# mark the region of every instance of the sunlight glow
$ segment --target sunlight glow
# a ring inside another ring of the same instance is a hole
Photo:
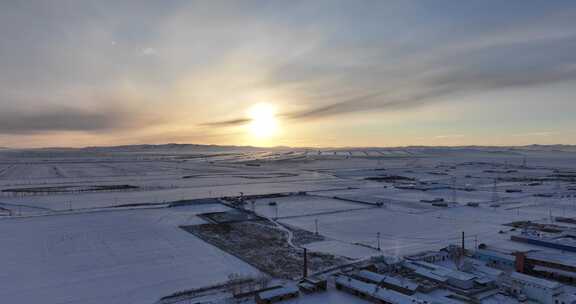
[[[266,103],[260,103],[251,107],[249,111],[249,115],[252,121],[250,122],[249,128],[251,135],[258,139],[264,139],[269,138],[275,135],[278,131],[278,121],[276,117],[276,110],[274,106],[270,104]]]

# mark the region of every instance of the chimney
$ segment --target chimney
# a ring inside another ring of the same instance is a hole
[[[516,271],[520,273],[524,273],[525,267],[525,263],[526,257],[525,253],[521,252],[516,252],[514,253],[515,257],[515,263]]]

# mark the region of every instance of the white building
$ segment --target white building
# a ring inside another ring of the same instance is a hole
[[[564,286],[559,283],[531,276],[516,272],[510,274],[510,287],[513,294],[518,295],[524,294],[528,298],[543,304],[572,304],[568,302],[564,293]]]

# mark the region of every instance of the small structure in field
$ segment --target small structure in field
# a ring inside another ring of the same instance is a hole
[[[275,303],[295,298],[299,296],[299,289],[294,286],[286,286],[274,289],[261,292],[257,294],[255,300],[257,304],[268,304]]]
[[[299,282],[298,286],[300,290],[306,293],[312,293],[326,291],[327,289],[327,280],[325,279],[312,277],[308,277],[303,279]]]

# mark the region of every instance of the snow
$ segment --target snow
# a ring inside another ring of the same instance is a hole
[[[225,281],[229,273],[257,274],[256,270],[243,262],[203,242],[192,235],[177,228],[176,224],[189,224],[202,222],[193,213],[223,209],[214,206],[201,210],[197,208],[184,208],[120,211],[73,215],[26,218],[0,221],[0,241],[3,245],[0,254],[4,266],[0,277],[0,299],[7,303],[32,303],[38,301],[46,303],[153,303],[162,296],[181,290],[209,285]]]
[[[549,289],[554,289],[559,288],[563,285],[561,284],[556,282],[538,278],[520,273],[516,272],[512,272],[510,276],[512,279],[541,287]]]
[[[530,250],[535,246],[510,241],[510,227],[502,225],[519,219],[550,223],[550,215],[576,217],[576,201],[569,196],[576,194],[569,182],[544,181],[542,185],[530,186],[510,178],[542,178],[551,176],[557,168],[565,171],[576,170],[576,150],[569,147],[547,147],[539,146],[519,148],[472,147],[458,148],[354,148],[307,150],[283,148],[273,149],[189,146],[99,148],[82,150],[0,151],[0,190],[12,188],[107,185],[134,185],[138,190],[35,195],[16,195],[0,191],[0,206],[19,216],[0,215],[0,256],[3,266],[0,276],[0,302],[5,303],[153,303],[161,297],[175,292],[225,282],[231,273],[258,274],[253,267],[181,230],[178,226],[204,223],[196,214],[223,211],[229,208],[217,204],[170,208],[106,208],[115,205],[157,203],[196,198],[306,191],[309,195],[255,200],[255,212],[268,217],[278,216],[281,223],[314,232],[317,228],[325,240],[304,245],[309,249],[359,259],[382,254],[402,256],[460,243],[461,232],[465,232],[467,248],[482,243],[504,248]],[[379,175],[400,175],[446,187],[452,186],[452,177],[456,177],[457,187],[473,187],[477,191],[443,189],[426,191],[396,189],[393,184],[365,180]],[[365,301],[341,292],[330,292],[303,296],[285,303],[365,303]],[[440,198],[450,201],[454,194],[458,203],[448,208],[435,207],[420,200]],[[501,208],[490,208],[494,181],[499,176],[511,179],[497,183],[496,192]],[[373,203],[384,202],[383,208],[336,199],[335,196]],[[540,193],[555,193],[558,197],[533,197]],[[522,193],[506,193],[505,189],[521,189]],[[464,206],[469,202],[479,202],[478,208]],[[527,156],[528,168],[519,167]],[[379,232],[381,251],[376,250],[378,243]],[[515,172],[505,174],[507,166]],[[274,200],[278,207],[268,205]]]
[[[344,277],[339,277],[336,279],[336,283],[349,288],[358,291],[375,298],[383,301],[387,301],[392,303],[405,304],[424,303],[424,301],[420,301],[416,298],[399,293],[395,291],[383,288],[378,288],[377,285],[367,283],[350,278]]]
[[[259,293],[259,297],[262,299],[270,299],[275,297],[287,295],[296,293],[300,293],[298,287],[294,286],[284,286],[286,287],[282,287],[266,291]]]
[[[402,279],[397,278],[383,275],[365,270],[357,272],[357,276],[373,283],[385,283],[401,287],[415,292],[418,287],[418,284]]]
[[[319,303],[342,304],[366,304],[370,302],[346,293],[334,290],[329,290],[331,291],[325,292],[317,293],[309,295],[301,296],[300,297],[282,302],[284,304],[315,304]]]
[[[361,246],[356,245],[341,241],[333,240],[326,240],[328,241],[323,241],[311,243],[304,246],[310,250],[315,251],[326,252],[331,253],[336,255],[348,257],[354,259],[360,259],[369,256],[381,255],[382,253],[372,248]]]
[[[363,209],[367,207],[366,205],[357,204],[329,198],[310,196],[294,196],[282,198],[269,198],[256,200],[255,207],[255,212],[266,217],[276,217],[276,210],[277,212],[278,218],[286,218],[302,216],[311,216],[319,214],[324,214],[342,211],[351,210]],[[272,202],[276,203],[276,205],[268,205]]]

